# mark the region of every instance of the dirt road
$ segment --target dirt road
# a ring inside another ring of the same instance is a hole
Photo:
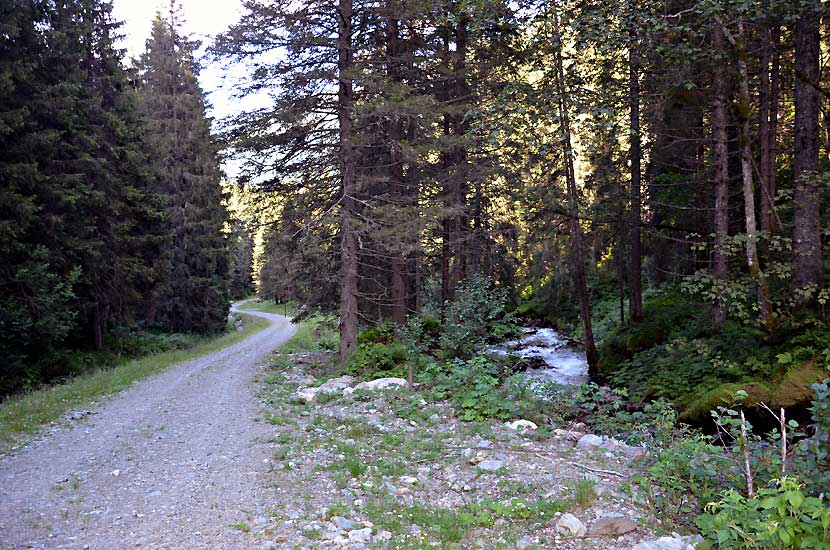
[[[252,381],[269,353],[290,337],[295,330],[287,317],[250,311],[250,314],[269,319],[272,326],[226,349],[180,364],[90,409],[91,414],[62,426],[13,455],[0,459],[0,548],[86,548],[95,549],[146,548],[246,548],[244,533],[232,524],[261,521],[273,499],[274,491],[268,488],[269,450],[266,443],[271,430],[262,420]]]

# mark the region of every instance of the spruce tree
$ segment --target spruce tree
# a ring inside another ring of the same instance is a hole
[[[141,91],[144,112],[150,124],[149,137],[158,189],[165,198],[172,242],[164,261],[172,265],[165,287],[156,297],[159,322],[174,330],[207,333],[220,331],[225,325],[229,306],[228,289],[228,246],[223,232],[228,216],[222,202],[221,175],[216,146],[211,135],[204,97],[197,80],[199,68],[193,54],[197,45],[186,37],[181,28],[181,20],[174,1],[165,20],[158,14],[153,24],[152,33],[140,62]]]

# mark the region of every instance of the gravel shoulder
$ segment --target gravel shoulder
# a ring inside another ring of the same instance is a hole
[[[0,461],[0,548],[234,548],[247,547],[243,523],[273,503],[269,461],[272,451],[266,441],[273,436],[273,429],[262,421],[261,403],[254,394],[253,382],[274,350],[296,331],[286,316],[257,312],[245,313],[270,320],[272,326],[238,343],[213,354],[182,363],[123,392],[83,414],[77,414],[41,438]]]

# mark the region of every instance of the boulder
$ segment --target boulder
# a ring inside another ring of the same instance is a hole
[[[318,388],[320,393],[327,394],[341,393],[345,388],[350,387],[357,381],[351,376],[345,375],[340,377],[331,379],[324,383]]]
[[[355,387],[356,390],[377,391],[406,386],[408,384],[407,381],[401,378],[387,377],[364,382],[362,382]]]
[[[595,449],[601,447],[603,443],[603,439],[599,436],[594,434],[584,434],[577,442],[576,447],[582,449]]]
[[[313,387],[305,387],[297,390],[295,394],[296,399],[301,402],[306,403],[312,403],[316,398],[319,392],[319,388]]]
[[[557,533],[563,534],[568,536],[581,537],[587,533],[587,529],[583,522],[573,515],[569,513],[564,513],[559,519],[556,524],[555,529]]]
[[[354,530],[349,532],[348,537],[350,543],[366,543],[370,541],[372,536],[372,529],[367,527],[362,529]]]

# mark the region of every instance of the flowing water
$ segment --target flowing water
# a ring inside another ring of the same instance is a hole
[[[502,355],[514,355],[524,358],[536,358],[541,359],[547,367],[527,369],[526,375],[533,379],[553,382],[561,384],[581,384],[587,382],[588,365],[584,354],[576,351],[568,346],[568,342],[555,329],[545,328],[525,328],[523,337],[506,342],[500,346],[492,348],[493,352]]]

